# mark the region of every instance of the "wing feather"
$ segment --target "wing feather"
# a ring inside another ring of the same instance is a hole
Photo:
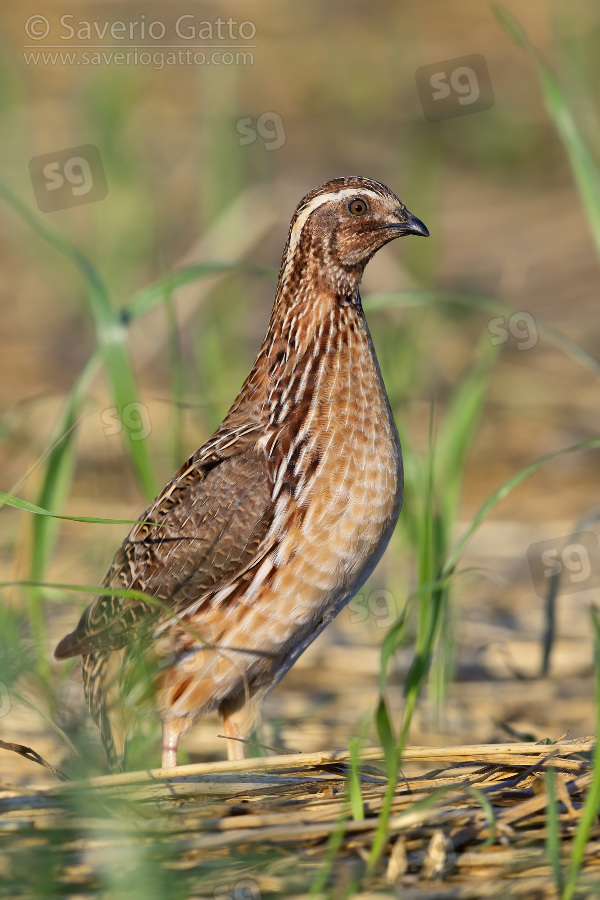
[[[230,582],[256,559],[272,521],[272,470],[265,453],[259,449],[234,446],[230,455],[184,466],[144,514],[126,539],[121,546],[103,582],[103,586],[121,589],[138,589],[159,599],[178,615],[206,593]],[[54,655],[59,659],[122,647],[168,618],[170,614],[158,605],[112,595],[98,595],[84,612],[76,629],[59,643]]]

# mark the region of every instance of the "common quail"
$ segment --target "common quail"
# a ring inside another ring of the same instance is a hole
[[[399,439],[361,303],[358,287],[366,264],[383,245],[405,234],[428,236],[428,230],[384,184],[357,176],[334,179],[308,193],[293,214],[266,336],[251,371],[224,420],[209,440],[187,461],[143,514],[119,549],[102,586],[143,591],[162,602],[157,604],[113,595],[99,595],[83,613],[76,629],[58,644],[57,659],[81,655],[85,695],[112,765],[120,764],[136,717],[136,695],[142,710],[145,692],[162,720],[162,766],[176,766],[178,741],[199,715],[219,709],[227,738],[246,738],[259,721],[264,699],[308,646],[365,582],[386,548],[398,518],[402,501],[403,473]],[[243,758],[244,742],[228,739],[229,758]]]

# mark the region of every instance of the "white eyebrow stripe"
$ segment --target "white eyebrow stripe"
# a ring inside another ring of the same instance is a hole
[[[367,196],[373,199],[381,199],[381,195],[373,190],[356,187],[331,191],[316,197],[305,207],[299,215],[294,224],[290,238],[288,254],[288,259],[293,256],[298,246],[304,225],[311,214],[320,206],[334,199],[341,199],[353,196]]]

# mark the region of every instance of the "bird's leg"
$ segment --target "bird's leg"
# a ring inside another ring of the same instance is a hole
[[[253,695],[245,693],[222,703],[219,708],[223,723],[224,734],[227,739],[227,750],[229,760],[240,760],[245,758],[245,741],[260,723],[262,711],[263,695]]]
[[[240,760],[245,758],[245,744],[236,738],[246,738],[246,732],[241,728],[240,715],[241,710],[236,712],[223,712],[223,728],[226,739],[227,737],[227,751],[229,760]]]
[[[181,735],[186,728],[186,723],[184,719],[176,719],[168,721],[163,721],[162,728],[162,768],[171,768],[177,766],[177,753],[178,743]]]

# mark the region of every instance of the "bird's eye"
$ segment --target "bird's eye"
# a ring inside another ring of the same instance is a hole
[[[360,198],[353,198],[348,204],[348,208],[351,214],[355,216],[362,216],[367,212],[368,208],[366,201]]]

